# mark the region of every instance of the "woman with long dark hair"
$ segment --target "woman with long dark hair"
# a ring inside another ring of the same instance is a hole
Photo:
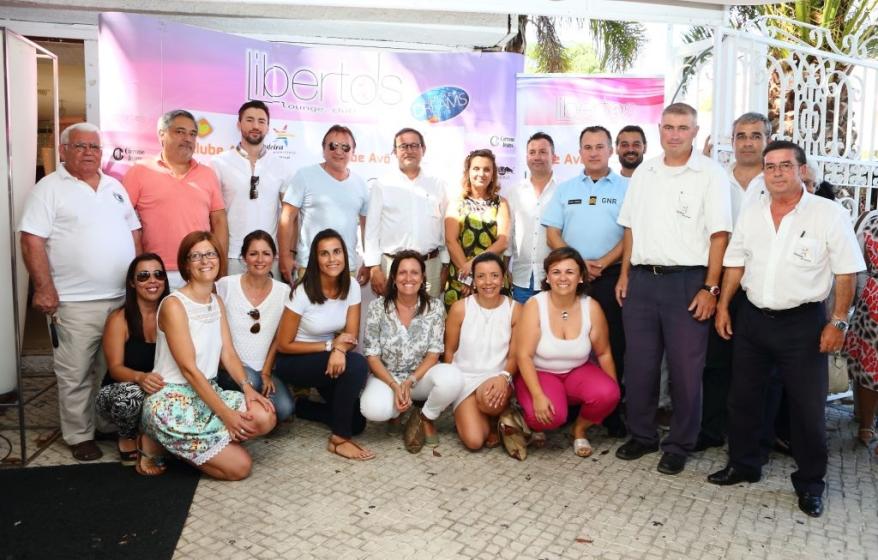
[[[97,412],[106,420],[116,425],[119,430],[118,449],[121,463],[126,466],[132,466],[138,463],[136,440],[139,430],[142,405],[146,396],[154,393],[164,387],[164,381],[160,372],[154,371],[154,358],[156,343],[156,317],[159,304],[170,292],[166,271],[161,259],[156,253],[144,253],[134,258],[128,268],[125,281],[125,304],[108,316],[103,333],[103,348],[107,361],[109,383],[104,385],[99,392],[96,401]],[[159,474],[163,467],[148,466],[148,474]],[[139,472],[145,468],[138,465]]]
[[[369,460],[375,457],[374,453],[353,441],[352,436],[361,433],[365,427],[365,420],[360,413],[359,398],[369,372],[365,358],[352,350],[356,347],[359,327],[361,294],[359,285],[351,280],[346,246],[340,234],[331,228],[316,233],[311,245],[307,268],[286,303],[277,334],[277,348],[276,371],[279,378],[297,387],[316,388],[326,403],[318,403],[302,398],[296,402],[297,417],[326,423],[331,429],[327,447],[329,452],[354,460]]]

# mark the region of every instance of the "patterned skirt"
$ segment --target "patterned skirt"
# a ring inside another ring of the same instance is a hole
[[[143,404],[141,423],[141,429],[174,455],[198,465],[202,465],[214,457],[231,442],[231,437],[224,423],[197,394],[189,384],[174,384],[168,383],[159,391],[148,397]],[[210,385],[230,409],[243,411],[247,408],[243,393],[221,389],[214,380],[210,380]]]

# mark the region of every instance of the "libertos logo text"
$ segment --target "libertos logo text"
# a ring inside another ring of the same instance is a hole
[[[402,101],[402,78],[395,74],[384,72],[381,67],[381,54],[377,55],[375,64],[368,67],[364,72],[356,73],[346,71],[344,61],[338,59],[335,71],[318,70],[307,67],[289,67],[281,63],[270,61],[268,53],[256,50],[247,50],[247,98],[273,103],[282,103],[288,108],[302,108],[300,104],[319,105],[325,102],[365,106],[374,104],[395,105]]]

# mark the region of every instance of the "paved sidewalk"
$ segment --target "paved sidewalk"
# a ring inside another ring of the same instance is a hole
[[[447,414],[440,420],[441,447],[410,456],[399,440],[387,437],[381,425],[370,425],[361,440],[379,455],[373,462],[355,463],[331,455],[324,450],[328,433],[325,427],[300,420],[282,426],[275,435],[248,444],[256,462],[251,478],[234,484],[202,478],[174,558],[186,559],[265,558],[423,559],[516,558],[533,559],[624,558],[641,559],[788,558],[793,559],[878,558],[878,462],[853,441],[856,429],[847,406],[833,405],[829,410],[830,459],[825,515],[816,521],[799,512],[788,476],[794,469],[792,459],[774,454],[761,483],[722,488],[706,483],[705,476],[725,465],[726,451],[714,449],[693,456],[680,476],[664,476],[655,471],[658,453],[629,463],[616,459],[612,453],[621,442],[603,437],[598,429],[591,440],[596,454],[587,460],[575,457],[565,434],[551,434],[548,446],[521,463],[507,457],[502,448],[475,453],[465,450],[453,435]],[[38,456],[33,466],[73,463],[65,445],[58,440]],[[54,410],[55,389],[51,389],[41,410]],[[107,460],[117,459],[111,444],[101,443]],[[12,424],[7,412],[2,425]]]

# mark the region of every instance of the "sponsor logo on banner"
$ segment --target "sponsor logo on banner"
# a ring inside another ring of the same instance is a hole
[[[441,86],[423,92],[415,99],[411,106],[411,115],[418,120],[434,123],[450,120],[464,111],[469,104],[470,99],[468,92],[461,88],[452,86]]]
[[[505,136],[499,136],[495,135],[490,137],[489,142],[492,147],[514,148],[515,139],[513,137]]]
[[[209,135],[213,132],[213,127],[209,121],[203,117],[198,120],[197,125],[198,130],[197,131],[198,137],[201,138],[205,137]]]
[[[143,158],[145,154],[145,150],[137,148],[132,148],[121,146],[116,146],[112,152],[112,158],[116,161],[124,161],[135,162]]]
[[[500,165],[502,166],[498,166],[498,173],[500,176],[504,176],[508,174],[514,174],[514,171],[512,167],[506,166]]]
[[[276,138],[276,145],[281,145],[285,148],[288,147],[288,141],[294,137],[294,135],[292,132],[288,132],[288,124],[286,124],[281,128],[271,128],[275,134]]]

